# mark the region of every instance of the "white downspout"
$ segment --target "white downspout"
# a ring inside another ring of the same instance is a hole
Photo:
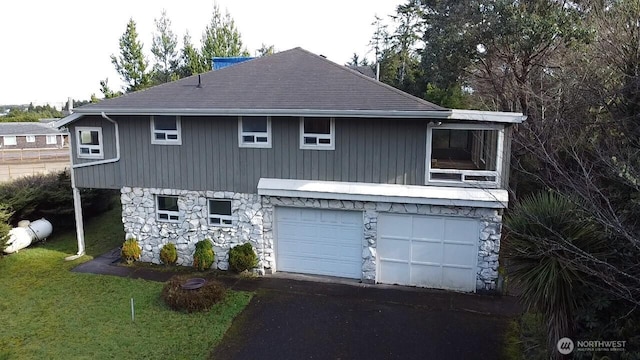
[[[64,259],[67,261],[71,261],[77,259],[85,254],[85,250],[84,231],[82,211],[80,191],[75,184],[75,176],[74,169],[84,167],[103,164],[116,162],[120,160],[119,128],[117,122],[110,118],[103,112],[101,112],[102,117],[114,124],[115,130],[116,152],[116,157],[112,159],[98,161],[78,164],[73,164],[73,153],[72,146],[69,146],[70,152],[70,158],[72,165],[70,169],[71,183],[73,195],[75,220],[76,226],[76,231],[78,247],[78,251],[76,255],[69,256]]]

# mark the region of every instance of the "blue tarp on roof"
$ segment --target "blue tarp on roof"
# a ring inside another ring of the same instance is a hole
[[[214,57],[212,60],[212,69],[214,70],[218,70],[236,64],[253,59],[253,57]]]

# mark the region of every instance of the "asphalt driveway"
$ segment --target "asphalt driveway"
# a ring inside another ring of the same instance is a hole
[[[261,278],[238,283],[234,288],[256,291],[256,295],[242,314],[237,318],[219,346],[212,353],[211,359],[498,359],[502,357],[503,337],[509,320],[521,310],[514,298],[475,295],[433,290],[311,282],[289,279]]]

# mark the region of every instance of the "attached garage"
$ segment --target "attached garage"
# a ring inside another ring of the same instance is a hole
[[[275,229],[276,241],[276,263],[277,271],[324,275],[361,279],[362,273],[363,214],[359,211],[348,211],[306,208],[278,207],[275,210],[276,225]]]
[[[378,262],[377,281],[383,283],[469,291],[476,291],[476,273],[478,253],[479,220],[470,218],[443,216],[381,213],[378,217],[378,233],[377,246]]]

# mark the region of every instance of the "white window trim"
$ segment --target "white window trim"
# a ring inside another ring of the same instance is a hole
[[[505,129],[504,125],[492,124],[483,125],[481,124],[445,124],[437,125],[431,122],[427,126],[426,160],[425,173],[425,185],[433,184],[442,185],[459,185],[463,184],[490,188],[500,188],[502,180],[503,154]],[[496,171],[476,170],[438,169],[431,169],[432,133],[433,129],[477,130],[498,130],[496,161]],[[449,174],[461,174],[461,180],[450,180],[432,179],[432,173]],[[465,176],[491,176],[495,177],[495,181],[489,181],[467,180]]]
[[[176,116],[176,130],[156,130],[154,126],[154,116],[150,116],[150,120],[151,140],[151,144],[160,145],[182,145],[181,136],[181,116]],[[163,133],[166,135],[170,135],[172,134],[177,135],[177,140],[159,140],[155,138],[155,133]]]
[[[304,121],[305,117],[300,117],[300,134],[299,139],[300,145],[300,149],[323,150],[335,150],[335,118],[331,117],[330,120],[330,134],[322,134],[308,133],[308,134],[304,132]],[[308,135],[314,136],[318,138],[330,139],[330,144],[318,144],[320,143],[312,144],[305,144],[304,139]],[[313,118],[312,116],[308,118]]]
[[[98,127],[76,127],[75,130],[76,135],[77,153],[78,158],[89,159],[103,159],[104,157],[103,145],[102,128]],[[98,145],[91,145],[81,144],[80,131],[98,131]],[[89,148],[89,154],[81,154],[81,148]],[[91,149],[98,149],[100,154],[91,154]]]
[[[267,133],[266,131],[267,143],[259,143],[255,142],[251,143],[243,141],[244,136],[264,137],[266,133],[260,132],[244,132],[242,126],[242,116],[238,116],[238,139],[239,147],[252,148],[271,148],[272,146],[271,116],[267,116]]]
[[[46,144],[49,145],[53,145],[58,143],[57,138],[59,137],[56,135],[46,135]],[[53,139],[53,141],[50,141],[50,139]]]
[[[17,140],[16,136],[3,136],[3,145],[6,146],[13,146],[17,145]],[[7,139],[13,139],[13,143],[8,144],[7,141]]]
[[[26,135],[25,137],[25,141],[28,143],[34,143],[36,140],[36,136],[32,135]]]
[[[179,211],[159,210],[159,197],[171,197],[175,198],[179,201],[179,197],[170,195],[156,195],[155,200],[156,219],[158,222],[175,223],[180,223],[180,215]],[[168,219],[161,219],[159,215],[166,215]]]
[[[228,199],[216,198],[211,199],[207,199],[207,209],[208,223],[210,226],[223,227],[232,227],[236,224],[236,219],[233,215],[232,200]],[[211,214],[210,200],[217,201],[222,201],[229,202],[231,206],[231,215]],[[212,222],[211,219],[219,219],[221,223],[217,224]],[[225,224],[223,220],[231,221],[231,224]]]

